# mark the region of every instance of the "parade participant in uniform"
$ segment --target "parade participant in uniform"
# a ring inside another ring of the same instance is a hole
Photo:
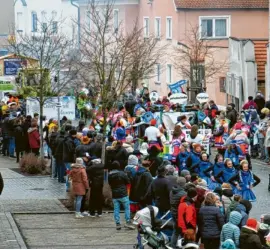
[[[224,182],[222,183],[229,183],[230,179],[236,175],[238,174],[238,172],[234,167],[232,161],[229,159],[225,159],[224,163],[225,165],[222,171],[219,175],[220,176],[222,181]],[[235,188],[232,184],[232,186],[234,193],[236,192]]]
[[[243,158],[243,153],[240,147],[240,146],[237,145],[235,140],[232,140],[229,145],[225,152],[224,158],[226,159],[227,158],[231,159],[235,168],[239,169],[240,161],[240,157],[242,156]]]
[[[183,133],[182,132],[181,127],[178,125],[176,125],[174,130],[173,132],[173,136],[171,144],[173,150],[172,155],[172,162],[175,163],[176,163],[176,158],[179,154],[180,152],[180,148],[182,141],[184,138],[185,137]]]
[[[247,161],[245,160],[244,160],[240,162],[241,169],[238,174],[233,177],[229,180],[229,182],[234,184],[237,188],[236,193],[240,195],[243,199],[251,201],[256,201],[256,197],[253,191],[252,192],[253,187],[254,187],[260,183],[260,178],[254,174],[249,170],[249,166]]]
[[[201,144],[197,143],[194,143],[192,146],[193,149],[191,151],[189,156],[187,160],[187,167],[190,172],[193,173],[197,171],[196,169],[198,166],[201,160],[201,154],[202,148]]]
[[[187,160],[189,156],[190,152],[189,151],[189,144],[185,142],[186,143],[182,143],[180,147],[180,152],[176,158],[176,166],[178,167],[179,177],[180,175],[180,174],[182,170],[186,170],[188,169],[187,166]]]

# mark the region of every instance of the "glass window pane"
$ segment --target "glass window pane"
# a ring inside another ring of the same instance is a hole
[[[226,37],[227,35],[227,26],[226,19],[216,19],[215,22],[215,36],[218,37]]]
[[[204,21],[203,19],[201,23],[202,27],[202,32],[201,36],[204,37],[212,37],[213,35],[213,23],[212,19],[204,19]]]

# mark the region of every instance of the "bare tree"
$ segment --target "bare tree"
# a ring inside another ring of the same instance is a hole
[[[204,37],[200,32],[199,26],[194,27],[190,26],[190,28],[182,42],[179,42],[175,49],[175,55],[173,59],[174,60],[175,68],[181,73],[183,77],[190,81],[188,89],[196,95],[206,89],[206,81],[211,82],[216,75],[221,72],[224,71],[227,66],[227,57],[220,61],[216,59],[216,53],[222,50],[222,48],[219,44],[219,41],[208,40],[201,38]]]
[[[27,63],[22,64],[22,69],[18,77],[18,90],[25,98],[30,97],[38,101],[40,108],[39,113],[42,119],[43,114],[43,108],[48,99],[54,96],[59,96],[61,92],[65,90],[74,80],[79,69],[74,62],[78,60],[74,54],[74,42],[64,34],[62,33],[61,29],[62,21],[55,22],[55,20],[47,20],[46,23],[37,22],[37,27],[41,27],[35,33],[30,34],[15,32],[17,39],[9,40],[10,46],[17,57],[27,62]],[[42,120],[40,118],[41,144],[41,156],[43,156],[43,151]],[[64,70],[65,74],[60,73]]]
[[[153,74],[155,64],[162,59],[164,46],[158,46],[158,42],[153,36],[146,39],[143,38],[143,29],[140,29],[135,19],[133,28],[129,30],[125,30],[121,22],[117,24],[113,18],[114,2],[109,0],[104,2],[97,5],[94,0],[90,0],[88,6],[88,16],[91,25],[85,25],[82,27],[81,50],[83,56],[81,68],[87,66],[88,77],[94,79],[92,82],[92,87],[99,90],[100,99],[102,103],[102,110],[104,117],[104,130],[103,134],[105,138],[108,113],[122,94],[128,89],[133,88],[133,91],[138,85],[138,81],[146,76],[149,77]],[[103,148],[102,155],[103,161],[105,154],[105,142]]]

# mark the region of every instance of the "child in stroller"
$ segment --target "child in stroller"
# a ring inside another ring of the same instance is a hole
[[[170,245],[169,233],[167,232],[171,232],[170,235],[171,235],[173,228],[173,224],[171,218],[165,221],[164,219],[170,212],[169,210],[164,216],[159,219],[156,218],[159,211],[158,207],[153,206],[149,206],[137,212],[134,218],[133,224],[137,225],[138,230],[137,241],[133,248],[140,249],[144,249],[145,244],[155,249],[171,249]]]

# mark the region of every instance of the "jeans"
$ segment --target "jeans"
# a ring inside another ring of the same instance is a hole
[[[66,192],[69,192],[70,186],[69,178],[69,174],[67,174],[66,177]],[[64,163],[65,165],[66,171],[70,171],[71,169],[71,163]]]
[[[58,182],[65,182],[64,177],[66,168],[64,162],[61,160],[56,160],[56,167],[58,179]]]
[[[58,174],[58,171],[56,161],[54,157],[52,156],[51,160],[52,162],[52,178],[56,178]]]
[[[76,195],[75,198],[75,210],[76,212],[80,212],[81,206],[81,204],[83,196],[79,195]]]
[[[9,156],[14,156],[15,150],[15,138],[14,137],[10,137],[9,140]]]
[[[113,199],[114,209],[114,219],[116,223],[116,224],[120,224],[120,205],[122,204],[124,208],[125,212],[125,218],[126,222],[130,222],[130,206],[129,197],[128,196],[121,198]]]
[[[171,239],[171,244],[172,248],[174,248],[175,250],[177,243],[178,239],[181,235],[182,233],[182,229],[178,227],[178,223],[176,219],[177,218],[172,217],[174,223],[174,227],[173,232]]]

